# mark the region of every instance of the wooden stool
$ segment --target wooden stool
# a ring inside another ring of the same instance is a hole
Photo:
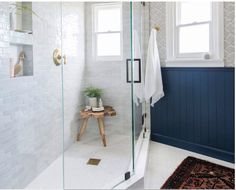
[[[80,111],[81,117],[83,118],[83,122],[79,132],[77,136],[77,141],[79,141],[81,137],[84,133],[85,130],[87,126],[88,119],[91,117],[92,117],[96,118],[98,122],[98,126],[99,130],[102,140],[104,147],[106,147],[105,127],[104,122],[104,117],[107,116],[114,116],[116,115],[116,111],[110,106],[104,106],[104,111],[98,112],[94,112],[91,110],[86,111],[84,110]]]

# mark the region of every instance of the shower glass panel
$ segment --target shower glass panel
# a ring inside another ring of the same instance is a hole
[[[0,5],[0,93],[0,140],[1,147],[0,154],[0,189],[25,188],[47,188],[52,189],[63,188],[63,180],[62,155],[63,151],[62,102],[62,68],[60,65],[56,66],[53,60],[53,53],[56,48],[61,49],[61,3],[15,2],[1,2]]]
[[[131,59],[130,32],[130,3],[126,2],[107,2],[103,3],[99,2],[72,2],[68,3],[62,3],[62,15],[63,51],[67,59],[67,64],[64,65],[64,163],[65,189],[110,189],[125,180],[125,173],[130,172],[131,176],[133,172],[132,155],[132,108],[131,83],[128,83],[126,77],[126,60]],[[116,22],[110,19],[114,18]]]
[[[142,143],[144,137],[145,139],[145,121],[146,115],[145,111],[144,90],[144,69],[146,57],[145,52],[145,34],[147,27],[143,21],[146,14],[145,3],[133,2],[132,5],[132,55],[133,61],[132,59],[133,69],[133,110],[132,108],[134,123],[133,121],[134,129],[134,164],[138,156]]]
[[[134,159],[135,135],[134,137],[135,124],[140,127],[140,120],[142,113],[142,109],[134,106],[134,82],[135,77],[133,65],[132,52],[133,16],[132,3],[124,2],[109,2],[103,3],[97,2],[49,2],[0,2],[0,124],[0,188],[56,189],[84,189],[101,188],[110,189],[133,175],[135,170]],[[115,17],[119,24],[115,24],[107,19],[111,12],[115,13]],[[112,51],[102,46],[101,34],[106,40],[106,46],[114,45]],[[112,33],[117,37],[108,40]],[[140,130],[136,129],[138,135]],[[137,25],[137,30],[141,30]]]

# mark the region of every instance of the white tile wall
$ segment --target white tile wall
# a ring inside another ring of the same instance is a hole
[[[60,3],[33,3],[33,9],[40,17],[33,17],[33,46],[34,76],[14,78],[9,78],[9,30],[8,3],[0,3],[0,143],[1,147],[0,152],[0,188],[23,188],[34,178],[62,153],[62,104],[61,67],[57,67],[53,64],[52,57],[53,49],[61,47],[61,8]],[[64,67],[64,79],[65,125],[65,148],[73,141],[74,133],[79,125],[79,115],[80,103],[82,99],[81,89],[83,89],[84,82],[83,78],[85,65],[84,46],[84,3],[66,3],[63,7],[63,44],[67,45],[67,51],[63,52],[67,55],[68,63]],[[67,35],[72,31],[74,35]]]
[[[123,33],[124,37],[123,46],[123,61],[106,61],[94,62],[92,55],[92,10],[91,5],[94,3],[86,3],[86,10],[85,8],[86,16],[86,64],[85,68],[86,72],[85,78],[87,86],[95,86],[100,88],[104,91],[102,97],[104,105],[112,105],[117,112],[117,117],[108,118],[110,117],[105,118],[105,122],[107,126],[106,130],[108,133],[116,133],[120,134],[131,135],[131,94],[130,83],[126,83],[126,59],[130,57],[130,19],[129,15],[130,11],[129,3],[125,2],[123,5]],[[97,130],[97,128],[93,128],[92,130]],[[95,122],[90,121],[91,124]]]

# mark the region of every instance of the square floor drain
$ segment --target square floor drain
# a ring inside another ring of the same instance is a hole
[[[96,165],[96,166],[100,163],[101,159],[90,158],[87,163],[89,165]]]

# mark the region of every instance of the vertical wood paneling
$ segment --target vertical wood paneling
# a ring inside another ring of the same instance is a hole
[[[181,72],[180,81],[180,101],[181,105],[178,109],[180,110],[180,138],[183,139],[187,136],[185,135],[187,135],[185,130],[186,126],[186,119],[185,121],[186,115],[186,106],[185,99],[186,101],[185,96],[185,83],[186,79],[185,77],[185,73],[181,71],[180,74]]]
[[[225,95],[225,123],[224,128],[225,126],[225,132],[227,139],[225,142],[225,146],[226,150],[230,151],[234,151],[234,126],[233,129],[231,125],[234,124],[234,89],[230,88],[227,87],[230,86],[234,86],[234,76],[229,74],[230,73],[225,73],[225,91],[224,89]]]
[[[218,141],[216,139],[217,133],[216,135],[217,129],[217,123],[216,125],[217,117],[216,119],[217,114],[216,113],[217,109],[217,105],[216,96],[217,98],[216,91],[217,88],[216,81],[218,73],[213,71],[208,73],[208,90],[209,94],[208,111],[209,115],[208,120],[208,142],[209,146],[216,147],[217,147],[217,144],[214,143]]]
[[[181,133],[180,128],[180,126],[181,124],[179,120],[180,116],[180,112],[177,110],[179,109],[181,104],[180,99],[180,73],[177,73],[176,71],[176,77],[175,79],[176,83],[174,89],[174,90],[176,94],[177,98],[173,98],[175,99],[175,106],[174,104],[175,108],[174,111],[175,115],[174,126],[176,126],[176,131],[175,133],[177,138],[180,138]]]
[[[208,72],[204,72],[206,71],[198,73],[200,74],[200,79],[201,83],[199,89],[200,87],[200,93],[199,95],[201,99],[199,103],[200,103],[201,106],[200,111],[200,120],[201,142],[203,145],[207,145],[208,143],[208,133],[209,135],[208,126],[208,91],[208,87],[207,83],[208,79]]]
[[[169,125],[170,133],[173,137],[178,138],[179,134],[178,128],[177,117],[178,108],[177,101],[175,96],[176,95],[174,94],[178,92],[177,87],[178,89],[178,73],[173,73],[170,80],[174,82],[169,86],[169,97],[170,99],[168,103],[168,110],[170,110],[169,113],[168,121]],[[177,127],[173,129],[173,126],[175,126]]]
[[[193,79],[192,75],[193,71],[189,72],[186,72],[186,79],[188,82],[187,81],[185,89],[186,95],[185,94],[186,104],[186,116],[188,119],[187,118],[186,123],[187,141],[192,141],[192,135],[190,134],[194,133],[193,126],[194,128],[193,121],[193,116],[194,112],[193,103],[193,93],[192,95],[193,89]]]
[[[151,118],[152,130],[151,135],[153,140],[161,141],[184,148],[188,147],[191,150],[230,161],[233,161],[234,151],[234,68],[162,68],[163,78],[163,82],[165,94],[165,97],[155,104],[155,107],[151,109]]]
[[[221,149],[225,149],[225,142],[227,139],[225,132],[225,129],[222,127],[226,125],[224,124],[225,116],[225,100],[224,102],[225,94],[225,84],[224,73],[219,72],[219,73],[216,78],[217,90],[216,89],[217,105],[217,111],[216,116],[217,120],[216,125],[216,134],[222,134],[217,136],[216,146],[220,148]]]
[[[197,88],[195,87],[199,87],[201,82],[200,79],[199,73],[197,72],[193,72],[193,82],[192,84],[194,88],[193,89],[193,102],[194,106],[193,110],[194,116],[194,134],[195,134],[193,138],[195,140],[194,143],[201,143],[201,132],[200,128],[201,124],[200,115],[201,113],[200,108],[201,110],[201,105],[199,103],[201,99],[201,97],[199,95],[199,88]]]
[[[162,134],[167,134],[168,132],[168,125],[166,125],[166,124],[168,120],[167,115],[167,110],[168,112],[167,107],[168,109],[167,102],[169,101],[166,101],[163,99],[160,100],[164,103],[163,104],[161,108],[163,110],[159,110],[162,112],[162,127],[163,125],[167,126],[163,128],[164,133]],[[168,85],[169,83],[167,77],[166,79],[167,74],[165,73],[163,73],[164,77],[163,84],[165,95],[165,96],[168,100],[168,94],[169,94],[168,92],[169,88],[168,90]]]

